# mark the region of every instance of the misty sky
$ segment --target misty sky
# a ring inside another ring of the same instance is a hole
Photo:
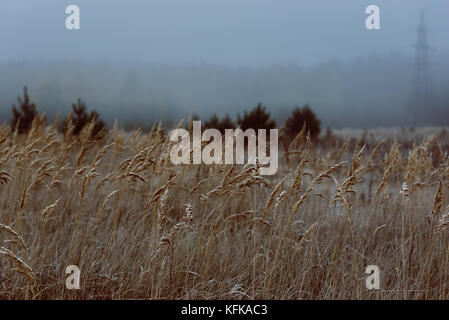
[[[386,54],[393,52],[413,54],[420,9],[425,9],[429,41],[434,53],[449,52],[449,0],[339,0],[160,0],[94,0],[0,0],[0,61],[23,60],[43,61],[73,59],[85,61],[112,61],[178,63],[207,63],[239,66],[246,65],[262,65],[282,63],[295,63],[306,66],[333,59],[344,61],[373,53]],[[71,4],[79,5],[81,13],[81,30],[69,31],[65,29],[65,7]],[[365,25],[365,7],[371,4],[379,5],[381,12],[381,30],[366,30]]]

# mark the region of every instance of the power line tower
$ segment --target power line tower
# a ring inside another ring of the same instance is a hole
[[[417,32],[417,41],[415,45],[415,64],[413,74],[413,90],[410,105],[409,115],[412,125],[417,125],[434,124],[437,119],[437,114],[434,102],[432,98],[431,85],[432,80],[431,73],[431,68],[429,56],[429,47],[427,39],[427,30],[425,22],[424,12],[421,10],[420,19],[420,23]]]

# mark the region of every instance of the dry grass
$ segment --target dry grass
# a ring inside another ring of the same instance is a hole
[[[9,126],[0,128],[0,299],[118,299],[122,298],[173,299],[447,299],[449,295],[449,240],[448,191],[449,159],[439,138],[432,136],[421,142],[408,141],[409,147],[389,141],[348,140],[325,148],[313,145],[303,131],[281,157],[278,175],[270,177],[259,177],[257,166],[209,166],[203,165],[173,166],[168,157],[170,144],[161,128],[154,128],[148,135],[140,132],[124,133],[116,127],[103,141],[92,143],[89,139],[91,127],[87,127],[77,140],[68,133],[63,137],[55,131],[56,126],[44,127],[37,123],[27,136],[11,134]],[[65,267],[77,264],[81,270],[81,290],[65,290]],[[381,290],[367,290],[365,286],[365,267],[377,264],[381,271]]]

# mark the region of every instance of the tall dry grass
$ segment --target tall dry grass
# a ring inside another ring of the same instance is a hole
[[[147,134],[137,131],[126,133],[115,127],[102,141],[93,142],[89,139],[92,126],[86,127],[78,139],[68,131],[64,137],[58,134],[56,124],[46,127],[36,121],[28,135],[12,134],[7,126],[0,127],[0,299],[118,299],[122,298],[171,299],[447,299],[449,295],[449,238],[448,193],[449,159],[440,138],[433,136],[405,147],[401,144],[385,140],[372,142],[350,139],[326,147],[314,146],[303,130],[281,155],[279,173],[271,178],[258,175],[258,165],[172,166],[169,157],[170,142],[160,125]],[[65,289],[65,267],[76,264],[81,269],[81,290]],[[381,269],[381,289],[367,291],[365,267],[376,264]]]

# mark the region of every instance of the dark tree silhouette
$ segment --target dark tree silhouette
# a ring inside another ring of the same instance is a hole
[[[88,112],[85,103],[80,99],[78,99],[76,104],[72,104],[73,111],[65,120],[62,124],[60,131],[64,134],[66,134],[69,128],[69,124],[73,125],[72,135],[79,135],[85,126],[94,121],[94,126],[90,138],[92,139],[101,138],[107,130],[106,125],[100,118],[99,114],[95,111]]]
[[[270,114],[266,110],[260,103],[255,108],[248,113],[245,111],[242,119],[239,114],[237,122],[241,129],[245,131],[247,129],[255,129],[253,130],[262,129],[274,129],[276,125],[275,121],[270,118]]]
[[[12,108],[13,117],[11,121],[11,128],[13,131],[17,128],[19,134],[27,133],[31,128],[34,120],[40,117],[40,115],[36,108],[35,103],[31,102],[28,92],[27,87],[24,87],[24,94],[23,101],[21,97],[17,98],[19,105],[19,109],[14,104]]]
[[[219,119],[216,114],[213,114],[209,120],[204,124],[205,129],[207,129],[211,128],[219,130],[222,134],[224,134],[226,129],[234,129],[235,125],[231,118],[227,114],[224,118],[220,119]]]
[[[200,121],[200,117],[195,113],[193,113],[189,118],[189,120],[187,124],[187,129],[190,133],[193,129],[193,122],[196,121]]]
[[[320,126],[320,122],[313,111],[312,111],[308,105],[305,105],[302,109],[296,106],[292,112],[291,116],[287,120],[285,130],[286,130],[286,134],[289,138],[293,138],[300,132],[304,125],[306,126],[306,132],[309,132],[312,140],[317,140],[321,130]]]
[[[206,122],[204,125],[204,126],[206,129],[213,128],[218,128],[220,121],[216,114],[213,114]]]

